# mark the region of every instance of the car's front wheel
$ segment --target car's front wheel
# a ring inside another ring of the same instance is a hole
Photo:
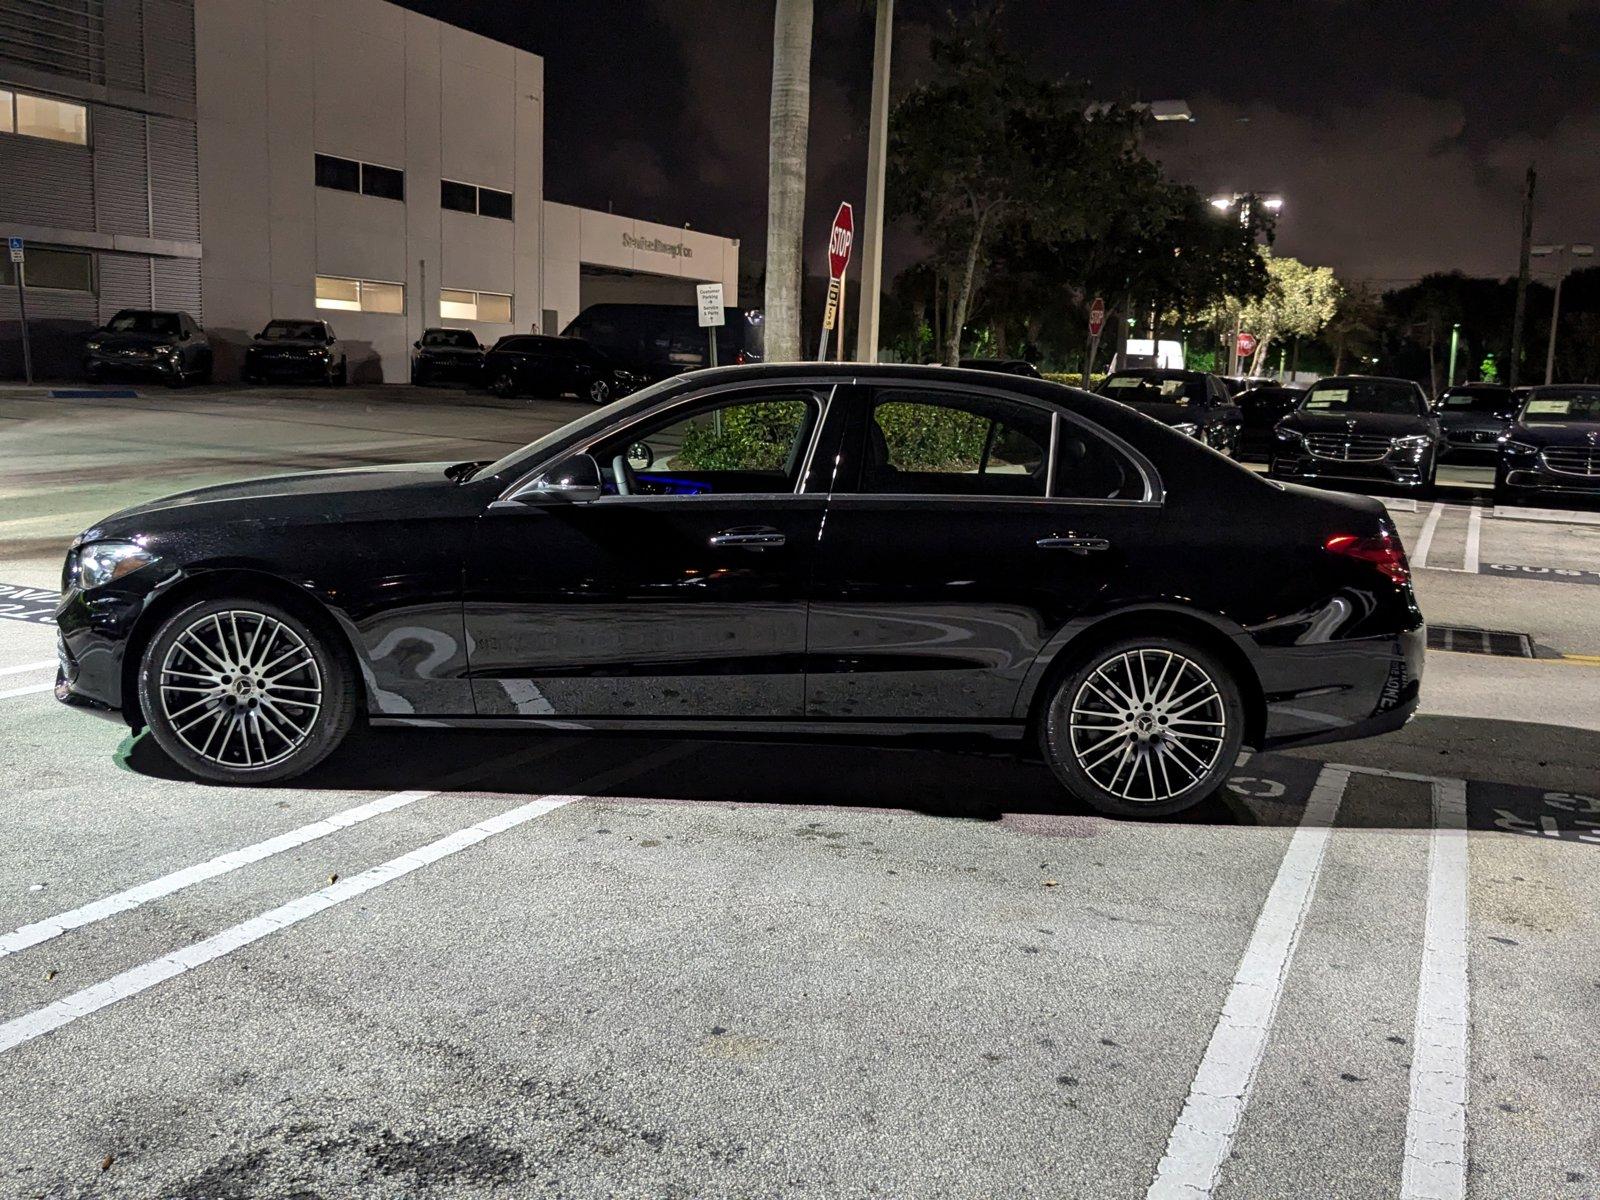
[[[494,376],[490,388],[493,393],[502,398],[513,398],[517,392],[516,380],[510,372],[500,372]]]
[[[596,379],[590,383],[588,390],[588,400],[597,405],[604,405],[612,399],[613,391],[610,382],[604,379]]]
[[[1168,815],[1190,807],[1216,792],[1236,760],[1243,738],[1244,710],[1239,685],[1225,665],[1208,651],[1173,637],[1151,636],[1122,639],[1078,659],[1057,682],[1040,727],[1043,754],[1059,780],[1074,797],[1099,811],[1120,815]]]
[[[304,617],[270,602],[247,597],[202,600],[181,609],[162,624],[146,649],[140,670],[139,697],[143,714],[157,743],[181,768],[207,781],[244,784],[273,782],[297,775],[318,763],[342,741],[354,720],[355,676],[342,649]]]

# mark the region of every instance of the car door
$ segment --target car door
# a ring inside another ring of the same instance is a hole
[[[853,391],[837,476],[816,561],[808,635],[807,716],[835,720],[1012,721],[1022,683],[1065,623],[1092,606],[1118,576],[1126,547],[1138,541],[1159,516],[1153,470],[1103,432],[1034,398],[963,385],[915,384]]]
[[[826,498],[801,490],[828,402],[830,387],[758,385],[718,388],[669,402],[594,437],[574,452],[593,456],[601,483],[598,499],[540,502],[541,477],[564,467],[548,463],[486,510],[476,529],[466,566],[465,609],[475,700],[480,715],[586,719],[764,719],[802,715],[807,591]]]

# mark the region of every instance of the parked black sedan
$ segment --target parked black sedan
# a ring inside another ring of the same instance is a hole
[[[1299,406],[1305,395],[1305,389],[1269,383],[1236,393],[1235,401],[1241,411],[1242,419],[1239,447],[1239,457],[1270,459],[1275,442],[1275,430],[1278,422]]]
[[[423,331],[421,338],[413,344],[411,379],[414,384],[423,385],[439,381],[476,384],[482,381],[485,350],[471,331],[446,328],[431,328]]]
[[[120,511],[79,535],[64,566],[57,698],[145,727],[180,766],[200,778],[249,784],[296,776],[334,750],[359,714],[378,726],[890,735],[965,732],[1036,745],[1070,794],[1109,813],[1171,814],[1213,793],[1240,749],[1362,737],[1401,726],[1418,704],[1424,631],[1397,533],[1378,502],[1271,483],[1121,404],[1052,383],[956,369],[797,363],[690,372],[592,413],[495,462],[357,467],[204,488]]]
[[[552,397],[571,394],[600,405],[643,387],[645,380],[581,339],[566,336],[512,335],[500,339],[484,356],[482,377],[492,392],[505,398],[525,393]]]
[[[1501,439],[1494,491],[1497,502],[1513,502],[1543,492],[1600,495],[1600,385],[1556,385],[1533,388],[1515,421]]]
[[[1280,479],[1351,481],[1382,484],[1413,490],[1433,489],[1443,436],[1420,385],[1404,379],[1362,376],[1324,378],[1310,387],[1297,409],[1278,424],[1268,474]]]
[[[261,382],[271,379],[291,379],[310,380],[329,385],[344,385],[348,378],[347,356],[329,324],[321,320],[295,319],[270,320],[247,348],[241,377],[247,382]]]
[[[1477,383],[1460,385],[1446,389],[1433,407],[1444,436],[1441,457],[1444,461],[1485,463],[1492,464],[1498,460],[1499,441],[1515,419],[1518,406],[1513,400],[1511,390],[1503,385]]]
[[[118,311],[104,326],[90,334],[84,345],[83,371],[88,380],[97,381],[115,375],[151,376],[175,388],[191,382],[210,380],[213,367],[213,352],[204,332],[187,312],[126,309]]]
[[[1103,395],[1135,407],[1147,415],[1226,454],[1237,456],[1242,424],[1242,412],[1220,378],[1206,373],[1178,369],[1136,368],[1111,372],[1097,390]]]

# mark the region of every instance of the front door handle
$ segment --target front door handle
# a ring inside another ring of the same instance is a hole
[[[785,545],[786,535],[778,529],[764,526],[750,526],[726,529],[710,536],[709,543],[712,547],[736,547],[758,550]]]
[[[1072,535],[1040,537],[1035,543],[1041,549],[1064,550],[1084,556],[1092,552],[1101,552],[1110,549],[1110,540],[1100,537],[1085,537]]]

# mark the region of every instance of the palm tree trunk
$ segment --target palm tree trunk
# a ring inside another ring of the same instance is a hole
[[[800,320],[813,17],[813,0],[776,0],[769,133],[769,184],[764,326],[765,354],[768,361],[796,361],[802,358]]]
[[[975,222],[971,239],[962,269],[960,286],[954,297],[954,305],[946,336],[945,359],[946,365],[955,366],[959,364],[962,329],[965,323],[971,299],[978,261],[992,209],[985,209],[975,214]]]

